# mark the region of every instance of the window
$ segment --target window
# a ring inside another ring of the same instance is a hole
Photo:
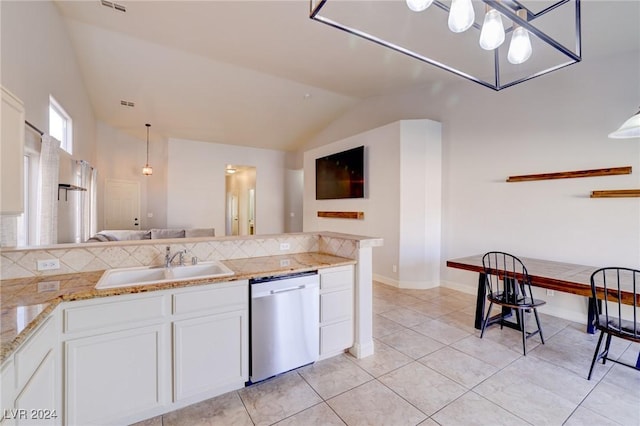
[[[72,122],[71,118],[57,101],[50,95],[49,118],[49,134],[61,142],[61,148],[70,154],[72,154]]]

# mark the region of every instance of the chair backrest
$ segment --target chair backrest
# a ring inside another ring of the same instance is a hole
[[[636,340],[640,340],[640,270],[621,267],[605,267],[597,270],[591,274],[591,287],[596,313],[596,325],[609,329],[622,337],[626,337]],[[596,298],[602,300],[602,304],[595,303]]]
[[[486,292],[489,297],[501,299],[508,303],[517,303],[525,298],[532,298],[530,279],[527,269],[521,260],[510,254],[498,251],[492,251],[486,253],[482,258],[485,277],[486,288]]]

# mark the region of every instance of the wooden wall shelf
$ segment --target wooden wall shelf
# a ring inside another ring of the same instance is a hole
[[[525,175],[509,176],[506,182],[517,182],[541,180],[576,178],[602,176],[615,175],[632,174],[632,166],[626,166],[624,167],[620,167],[584,170],[550,173]]]
[[[591,192],[591,198],[611,198],[634,197],[640,197],[640,189],[628,189],[624,190],[599,190]]]
[[[318,217],[328,218],[332,218],[351,219],[364,220],[364,212],[359,212],[337,211],[318,211],[317,214]]]

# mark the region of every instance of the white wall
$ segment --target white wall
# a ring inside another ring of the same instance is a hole
[[[166,199],[167,161],[166,157],[167,141],[153,136],[152,127],[150,133],[149,163],[153,169],[153,173],[150,177],[142,175],[142,168],[146,162],[146,138],[142,140],[133,137],[98,120],[97,127],[98,209],[98,230],[104,229],[105,179],[112,179],[125,180],[140,183],[140,229],[162,228],[166,227],[167,220],[166,213]],[[148,213],[153,215],[150,219]]]
[[[498,249],[512,251],[520,255],[590,265],[623,265],[640,267],[640,198],[589,199],[590,190],[640,188],[640,143],[637,139],[623,140],[608,139],[607,135],[637,110],[637,103],[640,92],[640,57],[635,53],[595,59],[586,56],[583,62],[500,92],[495,92],[466,81],[453,86],[431,87],[367,100],[335,122],[307,146],[319,146],[398,119],[424,117],[442,121],[443,171],[442,245],[441,282],[475,293],[477,276],[469,272],[449,269],[444,265],[447,259]],[[519,183],[504,183],[508,175],[575,170],[631,165],[634,170],[632,175]],[[586,304],[582,297],[556,294],[553,298],[543,296],[548,302],[547,311],[576,320],[585,320]]]
[[[65,25],[53,2],[9,1],[1,1],[0,5],[1,11],[1,47],[2,57],[0,73],[2,84],[24,102],[26,119],[44,132],[48,131],[48,122],[49,96],[53,95],[73,119],[73,135],[74,139],[73,158],[85,160],[93,164],[95,160],[95,120],[92,108]]]
[[[441,124],[430,120],[409,120],[401,122],[400,181],[400,214],[399,229],[400,239],[398,277],[399,284],[403,287],[421,288],[438,286],[440,277],[441,231],[442,168],[441,163]]]
[[[438,284],[440,257],[440,211],[441,207],[440,178],[440,124],[429,120],[408,120],[389,124],[304,152],[304,232],[321,231],[333,231],[384,238],[384,245],[373,251],[373,272],[377,280],[401,287],[425,288]],[[315,159],[361,145],[365,145],[365,167],[366,197],[361,199],[315,200]],[[358,211],[364,213],[364,220],[317,218],[317,211]]]
[[[214,227],[217,235],[223,235],[225,227],[225,165],[230,164],[256,167],[256,234],[271,234],[284,232],[284,210],[285,152],[214,143],[186,140],[169,139],[168,147],[167,227]]]
[[[76,160],[84,160],[96,166],[96,121],[68,35],[66,27],[53,2],[1,1],[0,5],[1,33],[1,84],[25,102],[25,119],[45,133],[49,131],[49,95],[53,96],[71,117],[73,122],[73,155],[69,156],[61,150],[60,161],[60,183],[75,184],[74,173]],[[80,192],[68,192],[65,202],[65,193],[61,191],[58,206],[58,242],[75,242],[76,213]],[[33,132],[27,128],[27,140],[32,137]],[[39,151],[39,140],[35,147]],[[12,179],[3,175],[1,179]],[[35,216],[35,204],[32,210]],[[10,225],[15,228],[15,221]]]

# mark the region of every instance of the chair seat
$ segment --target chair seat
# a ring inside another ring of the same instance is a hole
[[[617,331],[623,333],[632,335],[630,337],[640,338],[640,323],[634,323],[633,321],[629,320],[614,318],[610,317],[607,325],[607,318],[605,314],[601,314],[599,317],[599,328],[606,328]]]
[[[536,308],[545,304],[546,304],[546,301],[540,299],[536,299],[529,297],[520,297],[515,301],[511,300],[507,300],[503,293],[497,293],[492,296],[488,296],[487,299],[491,302],[498,304],[502,306],[509,307],[516,309],[521,308]]]

